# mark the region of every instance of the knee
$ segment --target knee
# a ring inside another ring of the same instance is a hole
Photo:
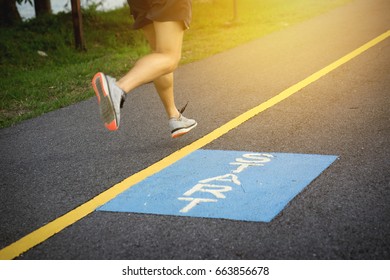
[[[180,62],[181,56],[180,54],[168,54],[167,57],[167,73],[173,72],[178,66]]]
[[[160,61],[163,62],[164,68],[164,72],[165,74],[173,72],[178,66],[181,58],[181,53],[172,52],[166,51],[157,51],[159,50],[153,52],[160,54],[164,59]]]

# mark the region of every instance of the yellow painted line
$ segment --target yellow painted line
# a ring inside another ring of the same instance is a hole
[[[104,204],[111,200],[124,191],[154,174],[160,171],[193,152],[203,147],[262,112],[286,99],[300,90],[319,79],[325,75],[356,57],[365,51],[376,45],[390,36],[390,30],[384,33],[355,50],[308,77],[278,94],[267,101],[242,114],[203,137],[187,146],[175,152],[163,159],[155,163],[143,170],[133,175],[71,211],[29,234],[15,242],[4,248],[0,252],[0,259],[13,259],[49,238],[88,215]]]

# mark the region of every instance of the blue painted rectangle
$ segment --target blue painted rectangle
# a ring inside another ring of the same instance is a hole
[[[240,151],[198,150],[189,155],[156,174],[135,185],[101,207],[97,211],[131,212],[138,213],[231,219],[236,220],[269,222],[300,192],[336,160],[337,156],[322,155],[247,152]]]

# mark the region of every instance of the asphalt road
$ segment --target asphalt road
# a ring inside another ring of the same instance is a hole
[[[285,100],[248,121],[203,148],[208,149],[338,155],[339,159],[290,202],[276,218],[268,223],[127,213],[94,212],[19,256],[18,259],[390,259],[390,39],[388,38]],[[176,92],[178,105],[189,103],[185,114],[198,120],[198,128],[179,140],[171,140],[163,109],[151,85],[141,87],[128,97],[123,110],[120,130],[110,134],[101,124],[95,98],[21,123],[13,127],[0,130],[1,167],[0,182],[0,249],[5,247],[89,200],[126,178],[207,134],[235,117],[274,96],[390,29],[390,0],[357,0],[325,14],[204,60],[180,67],[176,74]]]

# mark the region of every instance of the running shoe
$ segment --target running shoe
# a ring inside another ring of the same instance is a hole
[[[187,133],[191,130],[197,126],[197,122],[195,120],[186,118],[182,114],[184,111],[188,103],[184,106],[184,108],[180,110],[180,116],[177,118],[173,118],[169,119],[169,126],[171,130],[171,134],[172,138],[177,138]]]
[[[101,117],[107,129],[113,131],[119,129],[120,117],[120,108],[122,108],[125,100],[125,92],[116,85],[116,80],[113,78],[100,72],[94,76],[92,81],[92,85],[96,94],[100,112]]]

